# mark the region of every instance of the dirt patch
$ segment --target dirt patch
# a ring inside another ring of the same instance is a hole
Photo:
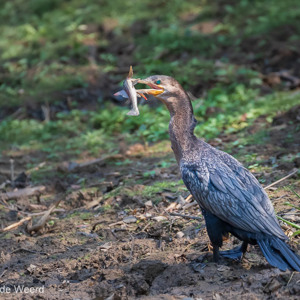
[[[50,217],[41,231],[29,234],[26,229],[26,222],[15,229],[0,234],[0,287],[11,289],[11,293],[5,294],[5,299],[76,299],[184,299],[188,298],[217,299],[274,299],[297,299],[299,292],[299,273],[282,272],[268,264],[257,247],[251,246],[241,263],[225,259],[218,265],[212,262],[211,248],[199,207],[193,204],[193,199],[185,200],[188,194],[180,180],[179,171],[168,144],[163,152],[155,151],[155,147],[146,147],[141,145],[123,146],[122,154],[90,164],[82,164],[80,168],[68,169],[69,163],[55,163],[41,182],[46,186],[39,196],[21,197],[2,202],[0,211],[2,228],[19,221],[30,214],[47,210],[56,200],[61,199],[59,207]],[[248,131],[253,136],[266,127],[268,134],[264,144],[247,145],[241,150],[247,153],[258,153],[257,159],[262,161],[263,171],[253,171],[258,178],[263,178],[267,184],[285,176],[298,164],[297,155],[299,149],[299,106],[275,117],[272,124],[267,123],[264,117],[259,118]],[[278,215],[295,224],[300,224],[299,214],[295,207],[299,206],[300,185],[296,174],[268,192]],[[10,168],[9,157],[2,156],[0,164],[0,170],[6,184],[1,188],[3,192],[13,192],[15,188],[10,185]],[[35,154],[31,153],[24,155],[16,153],[14,160],[16,176],[27,170],[27,165]],[[290,245],[299,252],[299,236],[293,236],[296,229],[280,221],[285,233],[291,238]],[[240,242],[231,236],[224,244],[224,249],[230,249]],[[17,287],[33,288],[31,294],[14,292]],[[19,188],[30,187],[29,175]],[[176,214],[195,216],[199,219],[182,218]],[[237,137],[231,136],[222,137],[227,143]],[[233,152],[240,153],[234,147]],[[246,158],[241,154],[242,162]],[[33,221],[38,222],[38,215]]]
[[[25,211],[32,204],[49,207],[59,194],[62,200],[59,210],[52,214],[43,231],[30,235],[26,230],[26,223],[15,230],[0,234],[1,260],[0,278],[2,287],[10,288],[13,292],[5,295],[6,299],[53,299],[182,299],[186,298],[219,299],[235,298],[264,299],[298,299],[300,274],[280,271],[268,265],[257,247],[252,246],[241,263],[225,259],[218,265],[212,262],[211,249],[204,224],[198,206],[192,205],[192,199],[186,202],[183,198],[189,194],[180,188],[178,169],[173,159],[168,168],[157,167],[162,160],[170,161],[171,153],[152,152],[151,148],[144,148],[143,157],[138,146],[129,150],[131,164],[128,164],[128,157],[120,158],[116,165],[114,160],[72,173],[70,178],[67,172],[60,180],[60,184],[53,185],[42,194],[38,203],[36,197],[8,201],[12,210],[2,206],[2,226],[4,227],[21,219],[20,211]],[[300,223],[294,208],[283,204],[287,201],[292,205],[298,205],[299,200],[291,190],[276,189],[269,192],[278,214],[296,223]],[[88,179],[89,187],[83,188],[72,181],[75,176]],[[14,289],[18,287],[35,287],[34,294],[16,293]],[[240,242],[231,236],[224,244],[224,249],[230,249]],[[199,220],[185,219],[171,214],[178,213],[193,216],[199,216]],[[299,252],[299,238],[293,237],[290,245]],[[291,236],[295,230],[291,227],[281,223],[287,235]],[[291,177],[287,182],[293,183],[293,190],[299,193],[300,187]],[[165,182],[159,190],[148,188]],[[278,122],[285,122],[284,116],[279,116]],[[18,165],[26,169],[21,159]],[[272,174],[267,173],[266,177],[268,181]],[[99,173],[104,183],[99,182]],[[290,112],[286,114],[291,119]],[[278,126],[275,120],[274,126]]]

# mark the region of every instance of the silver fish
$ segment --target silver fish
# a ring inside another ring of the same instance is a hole
[[[133,75],[133,73],[132,66],[130,66],[129,74],[124,82],[123,87],[130,100],[132,104],[132,108],[127,114],[127,115],[134,116],[138,116],[139,114],[139,112],[137,104],[137,93],[134,87],[134,85],[140,80],[138,79],[132,79]]]

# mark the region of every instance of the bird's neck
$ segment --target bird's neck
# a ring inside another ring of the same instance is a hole
[[[194,129],[197,123],[193,113],[193,109],[190,101],[187,95],[171,102],[172,104],[167,105],[171,118],[169,125],[169,133],[172,146],[178,164],[182,158],[189,153],[191,153],[196,138],[194,134]]]

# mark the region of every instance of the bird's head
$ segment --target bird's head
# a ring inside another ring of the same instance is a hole
[[[163,102],[168,105],[186,95],[183,89],[179,83],[173,78],[168,76],[162,75],[154,75],[142,80],[137,81],[140,83],[147,85],[150,89],[137,90],[137,92],[139,92],[143,94],[149,94],[154,96]]]

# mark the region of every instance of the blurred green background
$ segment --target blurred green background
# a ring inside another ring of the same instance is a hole
[[[129,107],[118,106],[111,95],[120,88],[128,72],[129,65],[133,65],[135,76],[144,77],[155,74],[162,74],[174,76],[192,96],[195,113],[199,123],[196,130],[197,134],[207,139],[214,139],[220,135],[242,132],[252,124],[255,119],[264,114],[269,123],[277,113],[283,112],[300,103],[300,96],[294,90],[299,88],[300,66],[300,6],[297,0],[252,1],[248,0],[237,1],[223,0],[208,1],[156,0],[132,1],[34,0],[13,0],[0,2],[0,120],[1,152],[8,154],[12,151],[36,151],[45,158],[56,161],[63,157],[70,159],[80,156],[83,152],[94,157],[108,152],[119,152],[120,141],[130,144],[139,142],[147,144],[167,139],[168,113],[162,105],[140,105],[141,116],[135,118],[126,116]],[[251,141],[242,135],[238,146],[246,145]]]

